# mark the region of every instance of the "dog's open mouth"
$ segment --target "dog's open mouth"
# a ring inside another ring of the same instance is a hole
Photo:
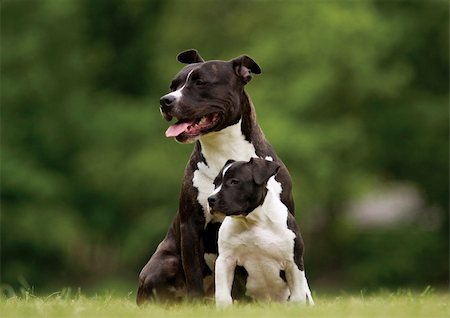
[[[200,135],[212,129],[219,123],[220,119],[220,113],[211,113],[196,119],[190,120],[180,120],[175,124],[170,126],[165,133],[166,137],[177,137],[177,139],[183,139],[195,137]]]

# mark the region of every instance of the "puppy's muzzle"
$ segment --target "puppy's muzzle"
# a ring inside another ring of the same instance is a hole
[[[208,197],[208,201],[209,211],[211,214],[214,214],[215,206],[216,208],[216,204],[218,197],[217,199],[217,195],[212,195]]]

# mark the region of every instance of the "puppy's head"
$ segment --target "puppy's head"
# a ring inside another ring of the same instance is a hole
[[[214,182],[215,186],[215,190],[208,198],[211,213],[221,213],[227,216],[245,216],[254,210],[263,203],[267,192],[266,186],[269,179],[277,173],[280,166],[278,163],[258,158],[252,158],[249,162],[229,160],[219,173]]]

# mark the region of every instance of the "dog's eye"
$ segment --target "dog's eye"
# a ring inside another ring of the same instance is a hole
[[[240,183],[241,182],[237,179],[230,179],[228,183],[231,185],[236,185]]]
[[[174,80],[173,80],[170,85],[169,89],[173,92],[174,91],[178,88],[179,82],[180,81]]]
[[[198,86],[205,86],[207,83],[206,82],[199,79],[195,81],[195,85]]]

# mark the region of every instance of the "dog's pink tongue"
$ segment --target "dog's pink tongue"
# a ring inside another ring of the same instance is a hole
[[[193,122],[184,122],[180,123],[177,123],[173,125],[172,125],[167,129],[165,133],[166,137],[175,137],[179,135],[185,131],[192,123]]]

